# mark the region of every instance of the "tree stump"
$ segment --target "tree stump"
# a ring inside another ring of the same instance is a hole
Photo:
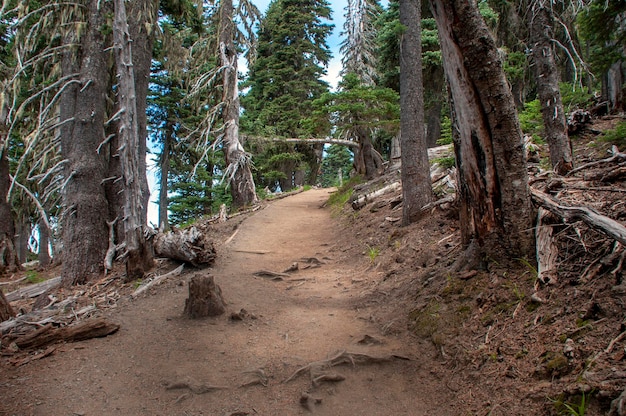
[[[0,322],[2,322],[11,318],[15,316],[15,313],[12,308],[10,304],[3,294],[2,290],[0,290]]]
[[[189,283],[189,296],[185,303],[184,314],[188,317],[192,319],[200,318],[210,316],[217,316],[225,313],[225,304],[221,293],[221,289],[214,281],[213,276],[201,275],[197,275],[192,277]]]

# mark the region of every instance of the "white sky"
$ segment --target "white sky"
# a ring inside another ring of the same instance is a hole
[[[335,89],[339,80],[339,74],[342,68],[339,48],[341,41],[340,34],[343,29],[347,4],[347,0],[329,0],[330,6],[332,10],[332,22],[335,26],[331,35],[328,40],[328,45],[332,53],[332,58],[327,69],[327,74],[323,79],[330,84],[331,88]],[[148,154],[146,160],[148,167],[148,181],[151,194],[148,209],[148,223],[158,227],[158,183],[156,175],[158,168],[152,160],[155,155]],[[265,14],[271,0],[253,0],[254,4],[258,7],[261,13]],[[245,61],[241,59],[238,64],[240,71],[245,72],[246,70],[244,65]]]

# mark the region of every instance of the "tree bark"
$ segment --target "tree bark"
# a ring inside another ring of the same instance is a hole
[[[189,296],[185,303],[184,314],[191,319],[222,315],[225,311],[225,306],[220,287],[215,283],[213,276],[205,276],[197,275],[192,277],[189,283]]]
[[[207,239],[204,233],[201,232],[194,226],[180,230],[172,231],[165,233],[159,233],[154,240],[154,244],[155,254],[159,257],[164,257],[189,263],[195,266],[205,265],[209,265],[213,263],[216,256],[216,252],[212,242]]]
[[[135,86],[135,79],[132,42],[130,35],[124,0],[114,0],[115,16],[113,30],[118,78],[118,93],[120,109],[120,119],[119,128],[120,146],[119,150],[124,188],[124,229],[126,257],[126,280],[134,280],[143,278],[145,271],[145,255],[149,256],[144,235],[145,216],[144,187],[142,182],[146,180],[145,161],[145,142],[145,138],[141,139],[139,130],[137,98]]]
[[[226,174],[232,197],[232,208],[241,208],[256,203],[257,199],[254,181],[251,170],[251,157],[244,149],[239,137],[239,113],[240,109],[238,91],[237,66],[237,53],[234,43],[235,31],[233,19],[234,8],[232,0],[222,0],[220,4],[220,22],[219,45],[220,60],[223,68],[223,105],[222,116],[224,124],[224,135],[223,142],[226,165]]]
[[[510,91],[494,41],[473,1],[457,0],[431,0],[431,8],[438,27],[444,67],[452,100],[452,114],[459,187],[460,215],[462,242],[465,247],[477,246],[476,255],[481,257],[487,254],[497,259],[507,256],[532,258],[534,254],[534,239],[532,234],[533,214],[530,199],[523,142],[513,98]],[[501,253],[500,248],[505,248],[507,253]]]
[[[50,249],[49,251],[50,239],[50,231],[47,225],[43,220],[38,221],[39,240],[38,251],[38,255],[39,267],[44,268],[48,266],[51,262]]]
[[[12,308],[10,304],[3,294],[2,290],[0,290],[0,322],[3,322],[15,316],[15,313]]]
[[[571,144],[568,135],[568,130],[559,88],[559,76],[553,45],[553,27],[556,23],[549,5],[544,5],[542,1],[536,1],[533,6],[532,10],[528,12],[529,19],[530,39],[532,53],[531,55],[539,99],[541,104],[546,140],[549,146],[551,163],[555,172],[561,175],[567,174],[573,167],[573,160]]]
[[[102,270],[102,262],[107,248],[108,234],[106,223],[108,208],[103,186],[105,167],[105,160],[97,151],[99,144],[104,140],[105,104],[107,73],[105,42],[101,29],[105,25],[104,12],[99,6],[100,0],[85,0],[81,3],[85,6],[86,28],[79,40],[75,33],[69,33],[65,41],[68,47],[62,58],[62,70],[64,75],[78,74],[79,86],[75,83],[68,86],[63,90],[60,103],[60,117],[62,124],[60,130],[62,157],[68,161],[65,171],[66,185],[63,194],[63,201],[65,209],[62,228],[63,250],[63,284],[67,286],[86,283],[90,278],[99,275]]]
[[[421,47],[421,0],[399,0],[400,23],[406,28],[401,39],[400,72],[400,104],[401,112],[400,116],[401,132],[401,173],[403,200],[402,225],[406,226],[422,217],[421,207],[431,202],[433,198],[424,126],[424,101],[423,97]]]
[[[160,181],[159,186],[159,222],[158,227],[161,232],[168,231],[170,230],[168,215],[168,179],[170,164],[171,143],[172,139],[173,129],[172,123],[168,120],[166,127],[166,133],[162,149],[159,160]]]

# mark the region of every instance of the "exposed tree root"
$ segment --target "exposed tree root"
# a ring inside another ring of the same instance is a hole
[[[217,386],[209,385],[201,383],[196,383],[185,381],[178,381],[180,382],[165,383],[165,390],[171,390],[186,389],[190,390],[193,394],[203,394],[220,390],[224,390],[230,388],[226,386]]]
[[[337,373],[329,372],[330,368],[344,364],[350,364],[354,366],[358,364],[366,364],[385,363],[390,362],[396,359],[400,359],[407,360],[408,358],[396,355],[380,356],[372,356],[367,354],[350,352],[344,350],[337,353],[330,358],[323,360],[310,363],[298,369],[289,377],[282,382],[286,383],[294,379],[303,373],[308,371],[313,385],[316,386],[325,381],[334,382],[345,380],[345,377]]]

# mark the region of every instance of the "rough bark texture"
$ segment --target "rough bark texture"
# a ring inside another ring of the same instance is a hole
[[[354,158],[354,167],[357,174],[364,176],[367,180],[371,180],[382,175],[384,168],[382,159],[373,147],[370,136],[363,130],[355,132],[355,135],[358,139],[359,147]]]
[[[168,180],[170,159],[171,145],[173,130],[172,123],[168,120],[166,127],[166,136],[164,140],[163,147],[159,160],[160,169],[159,198],[159,222],[158,227],[161,232],[168,231],[170,230],[168,215]]]
[[[121,114],[119,126],[120,146],[119,150],[124,186],[124,232],[126,247],[126,280],[142,279],[144,275],[144,256],[147,251],[145,247],[146,243],[143,230],[145,222],[144,210],[146,209],[144,201],[142,185],[145,178],[145,144],[141,147],[142,140],[139,133],[137,98],[135,86],[135,79],[132,41],[129,30],[124,0],[115,0],[115,17],[113,30],[117,64],[119,105]]]
[[[504,247],[507,251],[506,256],[532,258],[534,254],[534,241],[532,233],[533,215],[529,192],[522,136],[513,99],[505,77],[495,44],[474,2],[459,0],[448,1],[432,0],[431,5],[438,28],[445,70],[453,103],[453,129],[455,133],[455,148],[459,179],[460,216],[463,245],[467,247],[473,242],[478,245],[477,255],[486,253],[497,258],[497,249]]]
[[[233,209],[247,206],[257,202],[257,198],[254,181],[251,170],[251,156],[246,153],[240,140],[239,131],[239,110],[240,112],[237,73],[237,53],[234,43],[234,29],[233,16],[234,10],[232,0],[225,0],[220,2],[220,24],[219,43],[221,64],[224,68],[223,73],[223,99],[224,107],[222,115],[224,126],[224,140],[225,158],[231,194],[233,199],[232,203]]]
[[[189,283],[189,296],[185,303],[184,314],[191,319],[222,315],[225,311],[225,306],[220,287],[215,283],[213,276],[199,275],[192,277]]]
[[[104,178],[105,160],[97,151],[98,146],[104,139],[104,108],[106,89],[107,71],[105,43],[101,29],[105,24],[104,13],[99,7],[100,0],[85,0],[81,3],[85,6],[86,28],[79,41],[72,33],[64,40],[71,45],[79,42],[78,47],[70,47],[63,57],[62,70],[64,75],[77,74],[79,84],[72,84],[63,91],[60,104],[60,118],[63,123],[60,129],[62,157],[68,161],[65,171],[67,182],[63,195],[65,210],[63,218],[63,282],[66,286],[85,283],[90,277],[100,274],[102,270],[102,261],[106,252],[108,231],[106,223],[108,208],[102,183]]]
[[[541,104],[546,140],[549,145],[551,162],[555,172],[561,175],[567,174],[573,167],[573,159],[571,145],[568,135],[567,123],[562,103],[559,87],[559,75],[552,41],[554,37],[553,27],[556,23],[549,5],[544,6],[540,0],[534,4],[532,10],[528,12],[529,17],[530,39],[532,54],[532,60],[539,99]]]
[[[30,349],[39,348],[53,343],[62,342],[75,342],[100,337],[104,337],[114,333],[118,330],[120,326],[110,322],[105,318],[100,317],[85,321],[69,326],[58,328],[54,327],[52,324],[48,324],[33,332],[23,336],[14,341],[17,346],[21,349]]]
[[[12,308],[10,304],[3,294],[2,290],[0,290],[0,322],[6,321],[7,320],[15,316],[15,313]]]
[[[401,132],[401,172],[403,199],[403,207],[402,224],[407,225],[419,219],[422,214],[421,207],[431,202],[433,197],[431,184],[424,125],[424,106],[421,63],[421,1],[415,0],[399,0],[400,23],[406,27],[401,40],[400,71],[400,104],[401,112],[400,116]]]
[[[159,233],[154,239],[154,246],[155,254],[159,257],[164,257],[186,262],[196,266],[213,264],[216,256],[216,252],[212,242],[207,239],[205,233],[201,232],[194,226],[180,230],[172,231],[165,233]]]

